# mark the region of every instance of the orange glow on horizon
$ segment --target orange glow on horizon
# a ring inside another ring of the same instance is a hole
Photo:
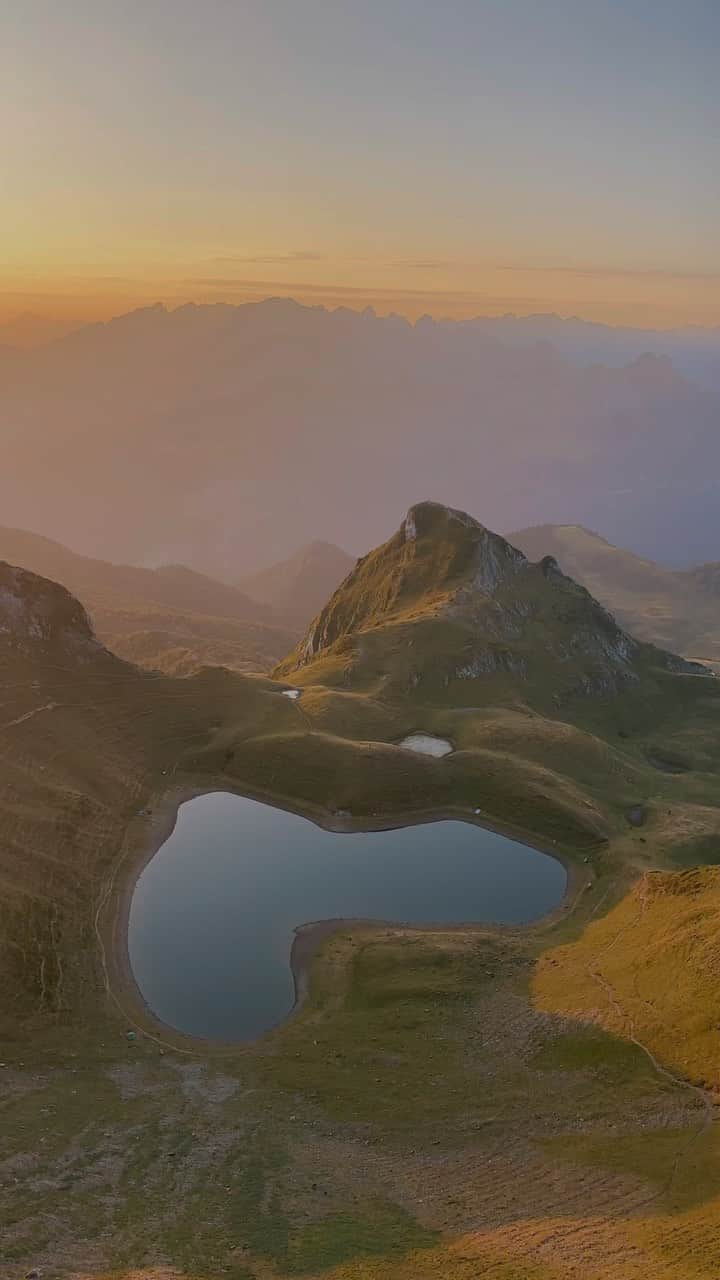
[[[720,325],[720,279],[712,275],[623,268],[455,263],[424,258],[410,261],[349,258],[344,260],[299,252],[242,257],[229,254],[193,262],[154,265],[143,272],[108,267],[59,271],[48,267],[0,275],[0,340],[3,328],[25,330],[17,345],[33,345],[31,318],[37,322],[38,342],[70,329],[158,302],[172,308],[188,302],[241,304],[275,296],[289,296],[307,305],[345,306],[359,311],[370,305],[383,315],[394,311],[413,321],[424,314],[459,319],[480,315],[558,313],[614,325],[661,329],[687,325]]]

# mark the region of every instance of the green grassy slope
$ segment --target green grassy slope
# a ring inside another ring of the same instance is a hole
[[[638,1037],[667,1065],[691,1080],[709,1087],[720,1097],[720,1035],[717,1024],[716,991],[720,946],[718,928],[720,921],[720,872],[712,866],[679,872],[648,872],[620,904],[586,930],[582,938],[552,950],[543,959],[534,980],[534,992],[542,1006],[571,1016],[596,1020],[617,1034]],[[720,863],[720,821],[701,855]]]

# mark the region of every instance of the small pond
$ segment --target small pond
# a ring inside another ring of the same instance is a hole
[[[186,1034],[224,1040],[248,1040],[272,1028],[292,1010],[295,994],[290,958],[295,928],[313,921],[352,918],[414,923],[527,922],[558,905],[567,883],[564,868],[557,860],[470,822],[442,821],[378,832],[339,833],[326,831],[303,817],[242,797],[220,792],[197,797],[181,805],[175,830],[146,866],[135,885],[129,914],[128,949],[133,975],[148,1006],[164,1022]]]
[[[441,757],[453,752],[454,748],[450,741],[441,737],[420,732],[416,732],[405,737],[398,743],[400,747],[436,757]]]

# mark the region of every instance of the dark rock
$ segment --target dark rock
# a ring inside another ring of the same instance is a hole
[[[542,572],[544,577],[548,578],[561,575],[560,567],[556,559],[550,555],[545,555],[540,562]]]
[[[636,804],[627,809],[625,817],[631,826],[640,827],[644,825],[647,819],[648,813],[646,806],[643,804]]]

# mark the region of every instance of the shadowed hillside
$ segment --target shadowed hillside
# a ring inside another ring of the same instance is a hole
[[[683,575],[687,578],[705,594],[720,598],[720,563],[714,562],[699,566]]]
[[[159,779],[175,770],[187,749],[201,744],[228,715],[240,723],[261,688],[221,671],[208,671],[182,682],[140,670],[111,654],[95,637],[84,609],[63,587],[0,561],[0,779],[0,880],[2,888],[0,911],[0,1019],[34,1014],[56,1016],[92,1006],[92,973],[97,961],[91,916],[102,879],[117,859],[126,827]]]
[[[127,565],[119,565],[78,555],[55,541],[25,531],[0,527],[0,557],[61,583],[80,598],[91,615],[99,636],[114,652],[140,664],[182,674],[202,664],[225,665],[235,669],[265,670],[286,653],[295,638],[293,630],[279,621],[274,611],[238,590],[181,565],[167,565],[153,570]]]
[[[96,1013],[102,990],[93,920],[106,877],[117,868],[129,826],[143,819],[150,796],[190,777],[222,778],[216,760],[230,763],[235,745],[270,733],[297,735],[298,715],[278,684],[209,666],[182,680],[140,669],[112,653],[95,637],[86,609],[64,587],[0,560],[0,972],[0,1028],[14,1032],[34,1018],[75,1022]]]

